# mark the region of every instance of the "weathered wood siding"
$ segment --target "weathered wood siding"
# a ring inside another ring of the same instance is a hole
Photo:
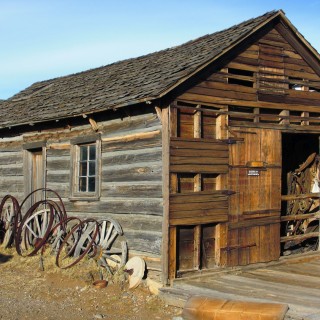
[[[22,201],[24,196],[24,181],[23,160],[22,139],[0,139],[0,178],[1,176],[0,185],[0,194],[3,196],[7,194],[10,194],[17,198],[20,201]]]
[[[217,72],[208,77],[181,95],[178,99],[188,102],[203,104],[212,104],[229,106],[274,109],[283,110],[285,105],[285,109],[293,111],[319,112],[320,102],[320,77],[308,64],[305,58],[288,41],[285,34],[279,34],[283,31],[280,25],[277,26],[238,55]],[[293,90],[292,86],[301,84],[307,90]]]
[[[69,140],[77,137],[89,136],[95,133],[89,123],[75,126],[71,129],[49,129],[39,132],[30,132],[19,137],[21,142],[12,148],[3,143],[0,146],[0,169],[1,176],[0,185],[1,196],[10,193],[22,200],[24,196],[23,155],[22,144],[45,141],[46,167],[46,187],[55,190],[62,198],[69,216],[102,218],[107,217],[112,217],[118,221],[123,228],[128,244],[130,254],[139,254],[145,257],[151,257],[153,267],[160,270],[160,257],[161,253],[163,205],[162,194],[162,162],[161,123],[153,107],[149,110],[133,116],[123,116],[113,120],[97,121],[101,140],[100,196],[98,200],[85,201],[80,199],[76,200],[71,198],[71,178],[72,164],[71,157],[72,147]]]
[[[227,259],[227,264],[231,266],[239,265],[243,265],[265,261],[277,260],[280,255],[280,228],[281,194],[281,132],[277,130],[247,128],[245,132],[239,133],[239,137],[244,140],[232,145],[231,144],[229,179],[230,188],[236,193],[230,196],[229,228],[228,243],[229,253]],[[250,167],[250,163],[259,161],[265,165],[262,168]],[[250,171],[254,171],[254,175],[250,175]]]
[[[177,97],[175,104],[179,110],[172,113],[172,121],[179,124],[172,133],[172,147],[177,136],[183,141],[195,137],[199,130],[196,126],[196,114],[202,113],[200,130],[201,134],[194,148],[189,148],[188,152],[172,150],[170,160],[171,170],[190,172],[171,180],[172,192],[180,186],[184,192],[191,192],[196,190],[195,184],[199,176],[189,174],[207,170],[212,173],[216,170],[217,175],[212,187],[217,190],[229,189],[229,208],[217,201],[215,207],[209,207],[209,202],[201,204],[203,215],[215,223],[215,256],[213,260],[216,264],[234,266],[279,259],[280,250],[281,178],[282,155],[281,132],[320,133],[319,124],[320,110],[320,76],[312,67],[307,50],[302,47],[290,32],[279,24],[259,38],[248,42],[247,47],[231,53],[215,72],[198,77],[198,82]],[[196,228],[201,216],[197,210],[200,209],[198,199],[196,205],[188,205],[195,197],[190,195],[190,201],[186,200],[183,208],[196,208],[193,220],[188,221],[194,228],[181,228],[180,236],[173,227],[180,224],[176,219],[181,213],[175,211],[176,201],[173,194],[170,199],[174,208],[170,208],[171,220],[171,240],[177,242],[176,249],[171,248],[171,277],[175,277],[175,269],[180,263],[179,249],[188,257],[187,263],[190,269],[194,269],[197,258],[197,248],[189,244],[190,240],[197,242]],[[212,139],[235,139],[229,146],[222,163],[216,149],[204,155],[202,139],[208,136]],[[214,219],[209,212],[220,212],[220,219]],[[262,168],[250,167],[253,162],[260,162]],[[249,170],[254,170],[259,175],[249,175]],[[228,216],[224,221],[222,212],[227,212]],[[185,244],[179,244],[179,236]],[[180,226],[184,224],[181,218]]]

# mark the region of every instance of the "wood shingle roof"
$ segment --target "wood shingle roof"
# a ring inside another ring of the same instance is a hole
[[[59,119],[97,112],[109,109],[136,104],[140,102],[156,99],[161,97],[197,72],[270,21],[284,13],[281,11],[272,11],[219,32],[207,35],[178,46],[143,56],[114,63],[109,65],[75,74],[35,83],[29,87],[0,104],[0,128]]]

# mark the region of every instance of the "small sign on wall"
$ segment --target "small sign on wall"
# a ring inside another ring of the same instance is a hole
[[[259,170],[250,170],[252,169],[248,170],[247,175],[250,176],[259,176],[260,175]]]

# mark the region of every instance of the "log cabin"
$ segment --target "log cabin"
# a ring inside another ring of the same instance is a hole
[[[151,277],[166,284],[177,278],[201,271],[278,260],[282,251],[283,236],[281,232],[287,172],[298,166],[312,152],[319,153],[320,115],[320,58],[318,53],[290,22],[282,10],[269,12],[222,31],[207,35],[172,48],[75,74],[35,83],[0,104],[0,196],[11,194],[21,201],[29,192],[40,187],[46,187],[57,191],[64,201],[68,215],[83,217],[113,217],[122,225],[129,249],[129,254],[142,256],[145,260]]]

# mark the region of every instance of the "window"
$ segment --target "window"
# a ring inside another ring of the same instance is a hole
[[[97,161],[96,154],[96,144],[90,144],[88,145],[83,145],[77,146],[79,155],[78,159],[77,168],[78,184],[77,188],[79,192],[96,192],[96,166]]]
[[[71,142],[73,146],[72,155],[73,159],[72,174],[72,197],[76,198],[87,199],[96,199],[99,197],[100,187],[99,189],[100,183],[99,171],[100,163],[100,140],[93,141],[87,142],[87,140],[92,140],[88,138],[86,139],[76,139]]]

